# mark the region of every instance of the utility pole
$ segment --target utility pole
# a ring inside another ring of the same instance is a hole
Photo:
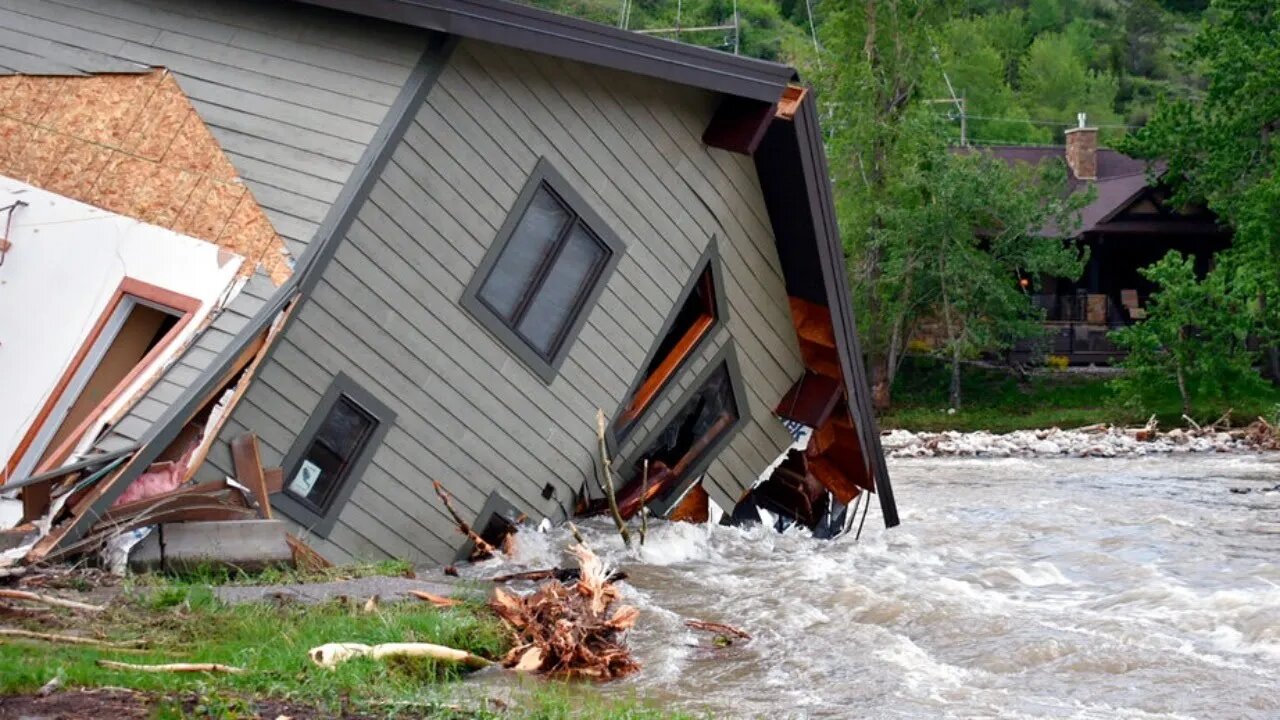
[[[960,145],[968,147],[967,125],[966,98],[953,96],[949,98],[927,99],[922,102],[933,104],[943,104],[954,105],[958,114],[960,125]]]

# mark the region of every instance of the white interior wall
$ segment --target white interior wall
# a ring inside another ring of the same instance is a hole
[[[103,210],[0,175],[0,209],[20,200],[28,204],[15,210],[8,238],[12,244],[0,266],[0,461],[6,463],[126,276],[193,298],[201,303],[194,318],[151,369],[165,366],[198,328],[212,309],[228,298],[243,259],[210,243]],[[117,404],[123,403],[153,373],[143,372]],[[7,212],[0,212],[0,235],[3,231]]]

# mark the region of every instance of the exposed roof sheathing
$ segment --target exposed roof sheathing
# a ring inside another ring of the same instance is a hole
[[[158,69],[138,74],[115,74],[72,77],[16,75],[0,76],[0,173],[77,200],[218,245],[247,259],[245,273],[260,265],[277,285],[291,273],[285,245],[180,88],[173,74]]]

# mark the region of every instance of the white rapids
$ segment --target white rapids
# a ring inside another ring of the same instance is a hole
[[[1280,491],[1280,455],[1185,455],[1130,459],[894,460],[890,466],[904,525],[886,532],[873,508],[860,543],[849,537],[830,542],[760,529],[655,525],[643,550],[628,556],[607,526],[593,522],[587,530],[590,543],[631,574],[625,593],[643,614],[630,639],[644,667],[640,674],[599,691],[713,717],[880,718],[1280,718]],[[523,534],[519,558],[473,566],[465,574],[483,578],[511,565],[542,567],[563,563],[558,550],[568,539],[559,529],[550,535]],[[755,635],[752,641],[716,651],[682,625],[686,617],[730,623]]]

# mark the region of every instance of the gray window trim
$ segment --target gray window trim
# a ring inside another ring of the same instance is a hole
[[[655,338],[647,354],[640,364],[636,375],[608,424],[608,438],[610,450],[614,452],[651,413],[671,386],[675,378],[679,376],[708,342],[727,326],[729,311],[723,284],[724,271],[717,244],[717,238],[713,235],[679,294],[676,302]],[[672,327],[685,303],[695,288],[702,275],[707,269],[711,270],[714,299],[716,306],[716,320],[709,331],[691,350],[684,360],[678,365],[647,407],[634,421],[620,431],[616,430],[616,423],[630,399],[644,380],[644,372],[656,355],[662,342]]]
[[[596,302],[625,251],[625,245],[604,220],[552,165],[547,158],[541,157],[538,162],[487,252],[463,292],[460,303],[476,320],[547,384],[552,382]],[[549,360],[544,358],[511,328],[478,297],[480,289],[505,248],[536,191],[543,183],[547,184],[603,243],[609,254],[565,329],[559,344]]]
[[[296,438],[283,463],[285,488],[297,472],[305,453],[333,406],[343,397],[355,403],[372,416],[376,424],[351,464],[323,515],[318,513],[283,490],[271,496],[272,507],[306,527],[309,532],[322,538],[328,536],[351,494],[389,429],[395,424],[395,412],[354,381],[350,376],[340,372],[335,377]]]
[[[668,411],[622,463],[618,463],[613,466],[624,469],[629,475],[619,478],[619,482],[628,482],[630,469],[645,449],[649,447],[691,399],[709,380],[711,376],[723,365],[727,366],[731,389],[738,414],[737,420],[715,441],[707,448],[702,457],[689,468],[683,481],[668,493],[669,502],[663,503],[661,498],[657,498],[648,505],[650,511],[659,516],[665,516],[695,481],[703,475],[718,456],[736,436],[749,418],[750,413],[741,370],[733,343],[729,342],[715,354],[696,379],[677,400]]]

